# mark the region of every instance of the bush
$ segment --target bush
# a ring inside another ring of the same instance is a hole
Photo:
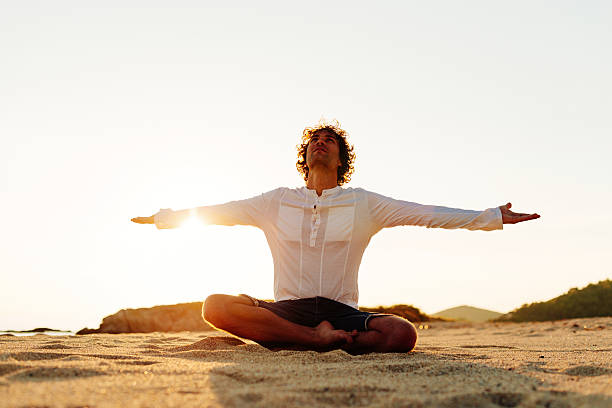
[[[545,302],[537,302],[523,306],[494,320],[496,321],[509,321],[516,322],[556,320],[574,318],[595,317],[612,316],[612,281],[608,279],[594,284],[590,284],[583,289],[572,288],[565,294]]]
[[[377,313],[393,314],[399,316],[408,320],[412,322],[426,322],[434,320],[438,321],[443,319],[434,318],[423,313],[417,308],[410,305],[401,304],[386,307],[388,306],[379,306],[374,308],[360,307],[359,309],[362,311]]]

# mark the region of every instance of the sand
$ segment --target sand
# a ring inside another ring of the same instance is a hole
[[[612,407],[612,317],[537,323],[477,323],[429,323],[430,327],[419,330],[420,337],[416,350],[407,354],[374,354],[352,356],[340,350],[323,353],[308,351],[270,351],[254,343],[237,339],[220,332],[61,336],[37,335],[26,337],[0,336],[0,407],[217,407],[251,406],[272,407],[312,406],[437,407]]]

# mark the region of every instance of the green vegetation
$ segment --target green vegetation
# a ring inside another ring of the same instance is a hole
[[[514,322],[543,321],[577,318],[592,317],[612,316],[612,281],[608,279],[594,284],[590,284],[583,289],[572,288],[565,294],[545,302],[538,302],[523,306],[496,319],[496,321],[510,321]]]
[[[412,322],[420,322],[439,321],[444,319],[442,319],[429,316],[422,312],[417,308],[410,305],[400,304],[399,305],[387,306],[380,306],[373,308],[364,307],[360,307],[359,310],[369,312],[379,313],[392,314],[402,317]]]

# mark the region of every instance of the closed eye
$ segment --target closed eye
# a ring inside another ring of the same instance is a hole
[[[326,143],[335,143],[337,142],[336,138],[327,136],[322,138],[322,140]],[[310,140],[311,142],[315,142],[319,140],[320,138],[317,136],[313,136]]]

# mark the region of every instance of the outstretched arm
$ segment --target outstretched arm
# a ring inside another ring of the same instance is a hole
[[[483,230],[487,231],[503,229],[503,224],[512,224],[533,219],[540,218],[539,214],[531,214],[517,213],[510,211],[511,204],[487,209],[483,211],[477,211],[421,204],[399,200],[368,192],[369,208],[375,230],[402,225],[424,226],[428,228],[440,228],[451,229],[460,228],[472,230]]]
[[[258,220],[262,219],[261,214],[264,206],[264,202],[262,196],[257,196],[250,199],[229,202],[224,204],[199,207],[177,211],[169,209],[162,209],[157,213],[148,217],[136,217],[131,219],[132,222],[143,224],[154,224],[159,229],[170,229],[179,227],[184,221],[190,217],[195,217],[199,218],[207,224],[228,225],[247,225],[260,226]]]
[[[531,214],[521,213],[516,213],[511,211],[510,209],[512,205],[511,203],[507,203],[507,204],[499,207],[502,215],[502,220],[503,224],[514,224],[525,221],[536,219],[541,217],[536,213]]]
[[[158,229],[176,228],[185,220],[190,217],[196,217],[201,219],[205,224],[228,225],[249,225],[263,228],[267,220],[268,209],[271,203],[277,200],[278,195],[282,193],[282,189],[278,189],[246,199],[228,202],[223,204],[199,207],[184,210],[174,211],[167,209],[163,209],[154,215],[146,217],[136,217],[131,219],[132,222],[143,224],[155,224]]]
[[[499,207],[490,208],[483,211],[478,211],[430,205],[425,205],[391,198],[374,193],[368,193],[370,215],[373,223],[374,231],[384,228],[406,225],[422,226],[430,228],[481,230],[487,231],[503,229],[502,215]]]

